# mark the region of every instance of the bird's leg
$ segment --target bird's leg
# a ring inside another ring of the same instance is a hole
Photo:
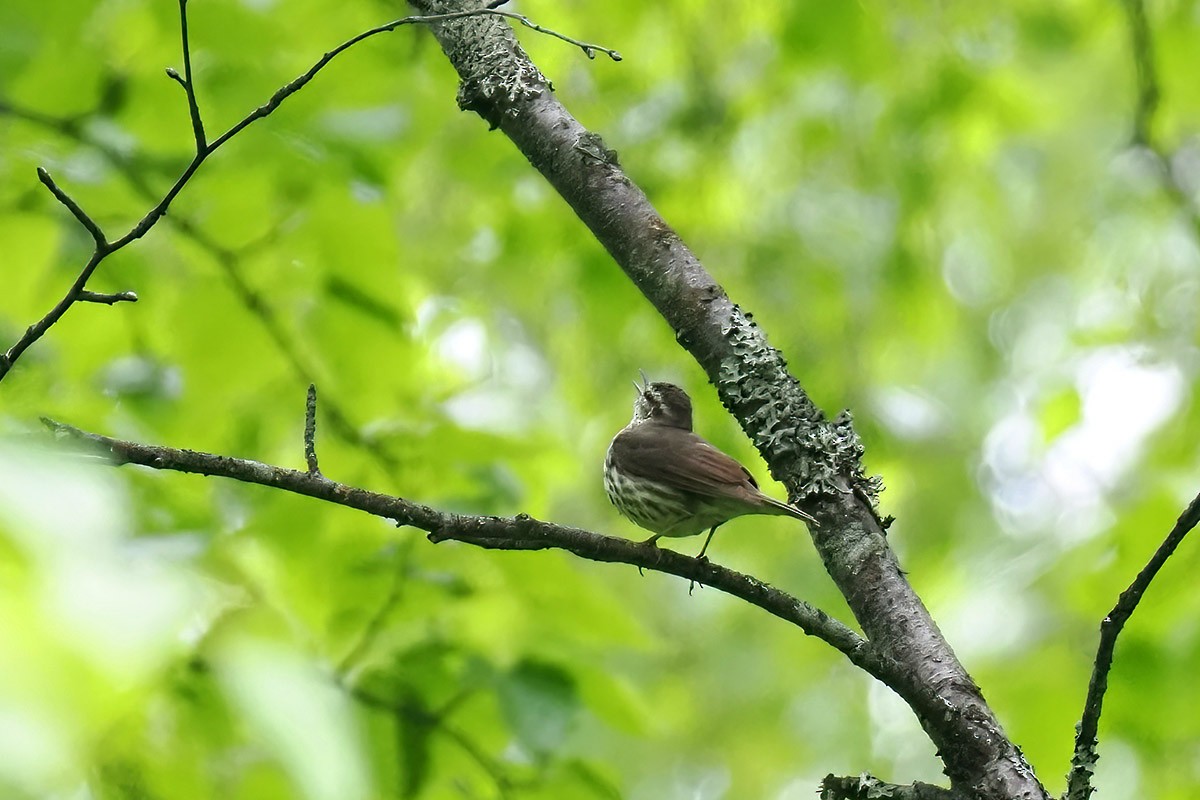
[[[643,546],[649,546],[657,549],[657,541],[663,534],[655,534],[655,535],[639,543]],[[638,568],[640,575],[644,575],[641,565]]]
[[[706,562],[705,553],[719,524],[713,526],[710,530],[708,535],[702,548],[695,560],[699,563]],[[689,586],[688,591],[690,597],[696,585],[703,585],[694,580],[689,580]]]
[[[698,561],[704,560],[706,551],[711,541],[716,530],[719,526],[719,524],[713,526],[710,530],[708,535],[702,548],[696,559]]]

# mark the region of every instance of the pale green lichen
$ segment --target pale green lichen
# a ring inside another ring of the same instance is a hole
[[[816,407],[793,379],[781,395],[776,386],[778,375],[786,366],[779,352],[768,344],[750,315],[734,305],[722,333],[729,342],[731,355],[722,362],[717,383],[722,399],[743,421],[756,446],[770,455],[783,478],[797,478],[805,495],[842,493],[858,489],[874,504],[883,485],[878,477],[867,478],[863,473],[861,461],[864,449],[853,428],[851,415],[846,410],[831,421]]]

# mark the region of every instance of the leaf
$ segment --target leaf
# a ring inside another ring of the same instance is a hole
[[[580,705],[577,689],[573,677],[559,666],[539,661],[527,660],[519,663],[499,682],[498,693],[502,712],[522,747],[536,757],[545,758],[560,747],[573,727]]]

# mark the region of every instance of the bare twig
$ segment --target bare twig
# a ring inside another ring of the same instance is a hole
[[[218,242],[182,214],[172,214],[164,218],[165,222],[208,253],[219,268],[239,301],[262,326],[300,384],[312,384],[319,372],[302,354],[268,299],[248,282],[242,271],[242,258],[253,247],[261,246],[262,241],[235,250]],[[57,117],[6,103],[0,103],[0,112],[44,127],[96,150],[124,177],[135,191],[150,203],[156,202],[158,197],[138,165],[138,160],[90,134],[80,117]],[[340,403],[326,389],[322,395],[323,414],[336,437],[365,451],[386,472],[393,472],[397,461],[378,441],[363,434]],[[84,290],[76,301],[89,301],[92,293]],[[134,292],[119,293],[136,300]]]
[[[187,83],[175,68],[171,67],[167,67],[165,70],[165,74],[172,80],[178,83],[186,91],[187,87]]]
[[[99,293],[87,290],[83,290],[79,294],[76,301],[112,305],[119,302],[137,302],[139,298],[135,292],[131,291],[125,291],[114,293]]]
[[[179,0],[179,12],[181,27],[182,53],[184,65],[184,76],[180,80],[177,73],[173,75],[169,74],[181,84],[185,90],[194,136],[197,154],[204,152],[208,148],[201,114],[196,96],[191,63],[187,13],[187,0]]]
[[[306,71],[278,90],[263,104],[229,129],[210,145],[209,152],[216,149],[249,125],[273,112],[285,99],[301,89],[314,78],[326,65],[343,52],[362,41],[382,33],[387,33],[406,25],[424,25],[481,16],[492,16],[513,19],[540,32],[560,39],[580,48],[590,57],[597,51],[606,53],[615,61],[621,60],[620,54],[613,50],[589,43],[584,43],[550,30],[535,25],[522,15],[486,7],[439,14],[428,14],[401,18],[365,31],[349,39],[327,52]]]
[[[601,52],[607,55],[614,61],[618,62],[622,60],[621,54],[617,51],[593,44],[582,42],[549,29],[535,23],[523,15],[507,12],[495,12],[499,15],[518,21],[524,26],[533,30],[559,39],[580,48],[589,59],[594,59],[596,52]]]
[[[1115,606],[1101,623],[1099,643],[1082,716],[1077,729],[1075,748],[1068,780],[1067,800],[1087,800],[1092,792],[1091,779],[1097,758],[1097,731],[1117,638],[1151,583],[1184,538],[1200,521],[1200,494],[1198,494],[1180,516],[1172,529],[1146,565],[1126,590],[1122,592]]]
[[[168,218],[168,222],[184,235],[209,253],[221,270],[241,304],[257,319],[288,365],[297,381],[302,384],[313,384],[319,372],[303,354],[268,298],[249,283],[242,268],[242,259],[248,248],[234,250],[221,244],[187,218],[177,214]],[[396,458],[377,440],[366,436],[350,418],[348,411],[325,388],[322,393],[322,414],[335,436],[367,452],[385,472],[392,472],[396,466]],[[133,186],[145,195],[150,189],[126,161],[118,161]]]
[[[317,395],[315,384],[310,383],[307,393],[304,438],[304,451],[308,474],[312,476],[321,476],[316,453],[315,441]]]
[[[109,250],[103,251],[97,247],[63,298],[37,322],[27,328],[25,333],[4,353],[0,355],[0,381],[4,378],[18,359],[30,346],[44,335],[66,312],[77,300],[84,287]]]
[[[102,251],[108,247],[105,235],[98,224],[63,190],[55,183],[48,171],[38,166],[37,171],[39,179],[49,190],[72,214],[76,219],[91,235],[98,251]]]
[[[363,40],[405,25],[425,24],[478,16],[494,16],[513,19],[542,33],[553,36],[581,48],[591,58],[595,51],[605,52],[615,60],[620,60],[619,53],[594,44],[584,43],[534,24],[521,15],[492,8],[471,9],[444,14],[404,17],[360,33],[327,52],[302,74],[276,91],[263,105],[255,109],[211,143],[206,140],[194,91],[185,13],[186,0],[180,0],[182,37],[184,49],[185,76],[169,68],[166,74],[185,88],[196,142],[196,154],[165,194],[125,235],[112,242],[107,242],[99,227],[54,183],[44,169],[39,169],[39,177],[94,238],[96,247],[91,257],[63,298],[38,322],[28,327],[25,333],[0,358],[0,382],[4,379],[20,356],[49,330],[78,299],[89,278],[104,259],[145,235],[166,213],[170,205],[207,158],[234,136],[256,121],[269,115],[286,99],[301,89],[338,55]]]
[[[271,487],[356,509],[428,532],[430,542],[457,541],[497,550],[526,550],[563,549],[590,560],[625,564],[672,574],[736,596],[788,622],[834,647],[866,672],[891,686],[892,674],[867,641],[846,626],[810,604],[752,578],[707,561],[702,561],[668,550],[538,520],[522,514],[512,518],[453,514],[400,498],[337,483],[322,476],[248,460],[195,451],[139,444],[107,437],[43,418],[43,422],[60,436],[116,465],[136,464],[152,468],[228,478]]]

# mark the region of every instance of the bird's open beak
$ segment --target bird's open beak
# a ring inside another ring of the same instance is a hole
[[[649,381],[643,369],[639,369],[639,374],[642,380],[642,385],[639,386],[636,380],[633,383],[639,395],[644,393],[649,384]]]

